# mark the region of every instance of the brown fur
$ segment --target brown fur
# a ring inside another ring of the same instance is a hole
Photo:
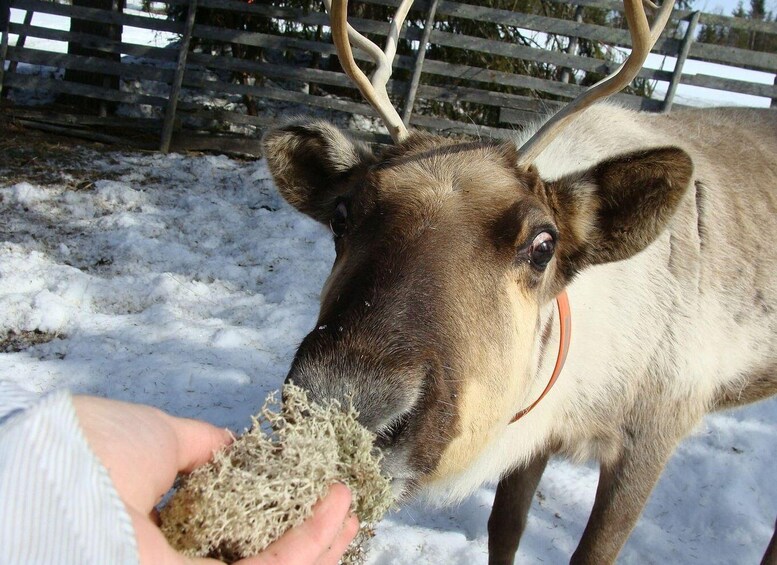
[[[528,169],[518,168],[516,148],[511,143],[459,142],[417,132],[376,156],[324,123],[293,124],[270,132],[265,141],[268,164],[285,199],[325,225],[337,210],[347,209],[344,233],[335,239],[337,259],[323,292],[317,327],[302,342],[288,376],[318,398],[352,399],[364,424],[377,432],[399,495],[422,486],[469,479],[469,473],[487,473],[490,456],[500,460],[493,468],[503,475],[489,522],[491,563],[511,563],[533,492],[549,454],[598,458],[602,473],[591,518],[572,562],[605,564],[615,560],[674,447],[709,409],[730,407],[767,397],[777,392],[777,321],[773,275],[777,259],[770,242],[777,231],[777,164],[777,118],[774,114],[745,111],[682,111],[669,116],[650,116],[595,106],[578,119],[579,128],[553,145]],[[524,436],[505,429],[518,404],[536,399],[558,338],[551,298],[580,278],[613,274],[609,297],[631,299],[601,327],[595,316],[611,304],[584,303],[575,323],[593,333],[573,341],[567,380],[521,423]],[[698,339],[694,316],[709,315],[713,307],[717,344],[744,353],[738,374],[725,356],[713,367],[684,341]],[[545,267],[534,263],[533,244],[548,234],[555,239],[555,252]],[[491,445],[514,445],[518,451],[511,457]],[[617,353],[603,364],[597,358],[610,347]],[[540,430],[547,430],[535,446],[529,439]],[[596,339],[605,328],[612,343]]]

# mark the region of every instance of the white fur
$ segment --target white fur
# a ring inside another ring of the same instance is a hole
[[[689,424],[693,425],[707,408],[717,387],[734,382],[743,374],[760,367],[776,347],[770,328],[735,320],[716,291],[713,273],[691,270],[678,277],[669,266],[672,241],[698,251],[699,243],[696,230],[683,225],[695,212],[693,185],[679,213],[666,233],[644,251],[628,260],[593,267],[581,272],[568,289],[572,314],[572,338],[567,362],[555,387],[533,411],[514,424],[506,425],[510,414],[505,414],[505,426],[466,471],[426,486],[427,497],[437,502],[458,502],[484,482],[493,482],[510,470],[527,462],[553,440],[561,444],[563,452],[576,459],[594,458],[605,462],[616,454],[607,437],[591,433],[603,409],[609,406],[614,420],[644,393],[646,367],[652,362],[651,378],[660,380],[662,400],[686,405]],[[682,139],[663,116],[637,113],[606,104],[589,109],[539,157],[536,164],[542,177],[549,181],[593,166],[605,158],[640,149],[673,145],[687,149],[696,163],[696,178],[717,179],[695,147],[701,141],[700,132],[690,128]],[[511,414],[517,412],[540,394],[550,376],[558,350],[558,319],[554,302],[546,306],[543,317],[553,315],[553,333],[531,388],[515,401]],[[671,326],[672,340],[662,333]],[[520,383],[526,377],[514,375]]]

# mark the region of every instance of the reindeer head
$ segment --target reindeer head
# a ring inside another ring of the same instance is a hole
[[[584,267],[624,259],[644,249],[662,232],[688,185],[692,168],[689,157],[676,147],[626,155],[553,182],[543,181],[534,169],[519,167],[516,147],[509,143],[460,143],[417,132],[377,156],[324,122],[286,126],[269,133],[265,140],[266,157],[281,194],[299,210],[332,228],[337,255],[333,270],[322,292],[319,319],[298,350],[288,377],[319,400],[332,397],[355,403],[364,425],[376,432],[398,490],[406,490],[417,483],[461,472],[509,421],[534,378],[542,341],[541,309]]]
[[[337,257],[322,293],[319,320],[298,349],[288,378],[308,390],[314,401],[332,397],[355,404],[364,425],[376,432],[398,495],[409,493],[418,485],[461,473],[507,425],[532,384],[545,339],[541,313],[578,271],[592,265],[625,259],[644,249],[661,233],[688,186],[693,165],[681,149],[664,148],[625,155],[552,182],[544,181],[528,162],[547,144],[547,135],[518,150],[513,143],[462,143],[389,125],[398,143],[376,155],[326,122],[295,123],[269,132],[264,141],[269,166],[281,193],[295,208],[332,228]]]

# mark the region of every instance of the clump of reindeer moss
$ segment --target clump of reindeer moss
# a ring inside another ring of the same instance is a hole
[[[380,472],[380,456],[373,447],[374,435],[359,424],[355,410],[333,402],[324,406],[310,403],[305,392],[294,385],[286,385],[283,390],[283,404],[272,394],[258,415],[252,418],[253,426],[229,446],[216,453],[213,460],[182,479],[176,491],[160,513],[162,531],[173,547],[191,557],[211,557],[230,562],[259,553],[288,529],[300,524],[312,514],[312,508],[334,482],[343,482],[352,490],[352,509],[360,519],[361,531],[340,563],[359,564],[364,560],[364,544],[372,535],[372,528],[391,506],[392,498],[389,481]]]

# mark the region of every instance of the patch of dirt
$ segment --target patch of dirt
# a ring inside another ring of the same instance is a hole
[[[7,116],[0,115],[0,130],[3,134],[0,138],[0,181],[5,184],[13,184],[25,182],[42,186],[54,184],[63,184],[73,190],[87,190],[91,188],[95,172],[90,164],[95,154],[117,149],[105,145],[39,131],[19,125]],[[105,178],[104,170],[100,177]]]
[[[51,342],[55,339],[62,337],[61,335],[38,330],[17,332],[13,330],[9,330],[4,336],[0,335],[0,353],[11,353],[23,351],[39,344]]]

